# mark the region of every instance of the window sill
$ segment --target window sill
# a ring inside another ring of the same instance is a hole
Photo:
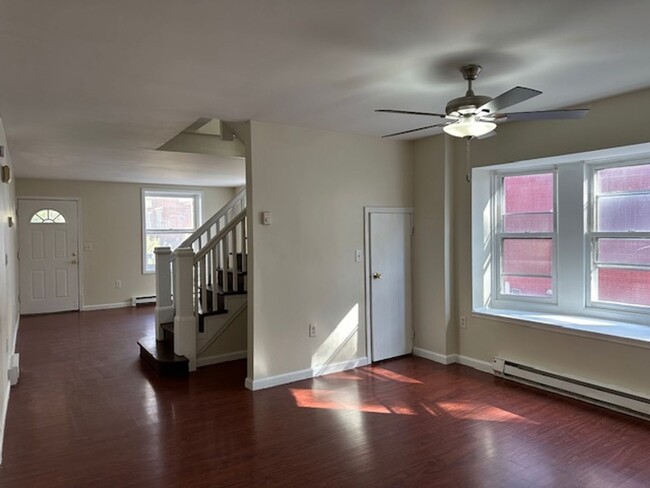
[[[587,337],[594,339],[631,345],[650,349],[650,326],[626,322],[621,322],[574,315],[568,315],[512,310],[480,308],[473,310],[473,316],[487,319],[503,321],[520,325],[530,326],[549,331]]]

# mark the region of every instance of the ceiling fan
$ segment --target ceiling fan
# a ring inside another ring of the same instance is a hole
[[[505,92],[494,98],[475,94],[472,88],[472,82],[476,80],[482,68],[476,64],[468,64],[460,68],[461,74],[468,83],[468,89],[465,96],[453,99],[447,103],[445,114],[387,109],[376,109],[377,112],[417,115],[443,118],[445,122],[390,134],[382,137],[389,137],[396,136],[433,128],[442,127],[445,132],[455,137],[480,138],[489,137],[496,134],[494,130],[499,122],[512,121],[563,119],[578,119],[587,115],[589,109],[541,111],[506,113],[500,112],[504,109],[539,95],[543,92],[534,89],[517,86]]]

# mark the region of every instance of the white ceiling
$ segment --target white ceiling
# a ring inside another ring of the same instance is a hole
[[[399,1],[393,0],[133,0],[111,1],[65,0],[0,0],[0,111],[18,176],[190,184],[235,185],[244,182],[243,160],[154,151],[159,146],[202,116],[227,120],[255,120],[375,136],[434,123],[422,117],[373,113],[375,107],[442,112],[448,99],[463,95],[466,86],[455,68],[466,62],[482,63],[484,70],[475,86],[477,93],[494,96],[517,84],[539,89],[545,94],[517,106],[517,110],[552,109],[650,86],[650,4],[649,0],[497,1],[473,0]]]

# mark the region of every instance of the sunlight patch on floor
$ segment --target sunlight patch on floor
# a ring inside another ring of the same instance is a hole
[[[312,408],[336,410],[344,410],[357,411],[371,413],[391,414],[408,415],[418,415],[409,405],[392,405],[388,406],[374,403],[366,403],[359,399],[357,395],[344,391],[334,390],[289,389],[294,397],[297,406],[303,408]]]
[[[466,401],[446,401],[444,402],[436,402],[435,405],[431,405],[427,410],[434,416],[443,415],[448,415],[456,419],[485,421],[498,422],[515,422],[539,424],[535,422],[513,413],[488,404],[478,402]]]

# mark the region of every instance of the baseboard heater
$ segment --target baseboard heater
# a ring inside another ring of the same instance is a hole
[[[495,357],[493,363],[494,375],[507,379],[592,403],[621,412],[650,419],[650,398],[644,397],[637,394],[619,390],[578,379],[529,366],[502,358]]]
[[[153,296],[146,296],[132,297],[132,307],[136,307],[138,305],[145,304],[156,303],[156,297],[155,295]]]

